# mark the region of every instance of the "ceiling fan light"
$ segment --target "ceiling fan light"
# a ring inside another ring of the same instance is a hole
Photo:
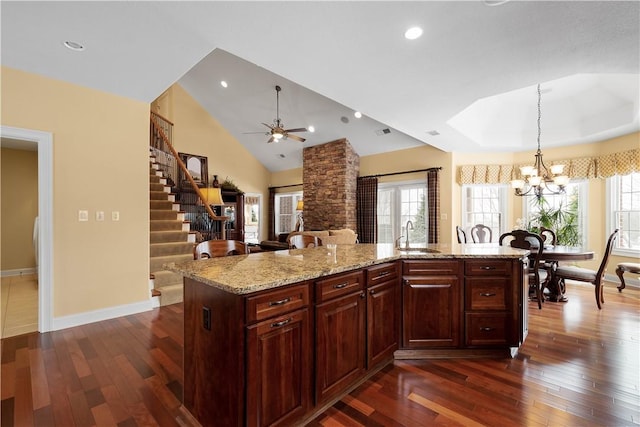
[[[420,27],[412,27],[408,29],[407,29],[404,35],[406,39],[410,40],[414,40],[418,38],[422,35],[423,31]]]
[[[315,127],[313,126],[308,126],[308,128],[307,128],[309,132],[313,132],[311,133],[315,132]]]
[[[276,132],[272,134],[272,137],[276,140],[281,140],[279,139],[283,138],[284,134],[283,134],[279,132]]]

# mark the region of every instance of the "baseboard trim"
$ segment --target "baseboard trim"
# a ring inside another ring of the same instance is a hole
[[[116,306],[98,310],[71,315],[68,316],[54,317],[51,330],[54,331],[101,321],[139,313],[152,310],[152,300],[141,301],[141,302]]]
[[[37,269],[38,268],[35,267],[31,268],[27,268],[8,270],[4,270],[0,272],[0,277],[5,277],[18,276],[28,274],[37,274]]]
[[[640,278],[637,274],[629,273],[625,273],[624,278],[626,287],[636,288],[640,288]],[[615,283],[618,287],[620,284],[620,280],[616,274],[606,273],[604,278],[607,281]],[[613,270],[615,270],[615,266],[613,266]],[[611,266],[608,267],[611,269]]]

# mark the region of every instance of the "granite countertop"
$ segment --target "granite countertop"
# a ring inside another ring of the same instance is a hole
[[[369,266],[399,259],[485,258],[520,258],[527,255],[529,251],[490,244],[460,244],[446,245],[442,244],[414,246],[408,251],[395,249],[392,244],[357,244],[353,245],[338,245],[334,254],[325,246],[314,248],[285,250],[233,256],[166,264],[163,268],[234,294],[247,294],[319,277],[362,268]]]

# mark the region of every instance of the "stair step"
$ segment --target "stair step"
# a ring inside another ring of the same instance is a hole
[[[150,183],[158,183],[167,184],[167,182],[166,178],[153,174],[155,175],[150,175]]]
[[[193,258],[193,244],[189,242],[168,242],[164,243],[156,243],[150,244],[150,257],[160,257],[174,255],[191,255]]]
[[[150,257],[150,272],[157,276],[157,272],[164,270],[163,265],[173,263],[179,263],[187,261],[193,261],[193,254],[186,254],[182,255],[174,255],[154,257]]]
[[[181,211],[169,210],[164,209],[160,210],[150,209],[150,220],[178,220],[183,221],[185,217],[185,213]]]
[[[150,209],[155,210],[179,210],[179,204],[174,201],[164,200],[150,200]]]
[[[164,191],[151,191],[149,192],[150,196],[150,200],[166,200],[175,201],[175,194],[173,193],[168,193]]]
[[[166,286],[179,285],[183,283],[183,278],[180,274],[165,270],[161,270],[154,273],[154,288],[158,289]]]
[[[157,243],[180,242],[190,242],[191,235],[192,233],[179,230],[181,231],[150,231],[150,244]],[[191,243],[195,243],[195,239]]]
[[[171,187],[161,183],[151,183],[150,181],[150,185],[149,187],[150,191],[163,191],[167,193],[171,193]]]
[[[182,284],[178,285],[168,286],[164,287],[155,289],[155,290],[161,292],[159,297],[160,301],[160,306],[164,306],[179,303],[183,301],[183,285]]]
[[[157,231],[189,231],[189,223],[184,221],[174,220],[151,220],[150,223],[150,231],[154,232]]]

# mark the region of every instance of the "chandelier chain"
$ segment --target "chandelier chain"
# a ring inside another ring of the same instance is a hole
[[[540,150],[541,128],[541,93],[540,84],[537,85],[538,99],[537,109],[538,111],[537,128],[538,132],[537,137],[537,147],[539,152]]]

